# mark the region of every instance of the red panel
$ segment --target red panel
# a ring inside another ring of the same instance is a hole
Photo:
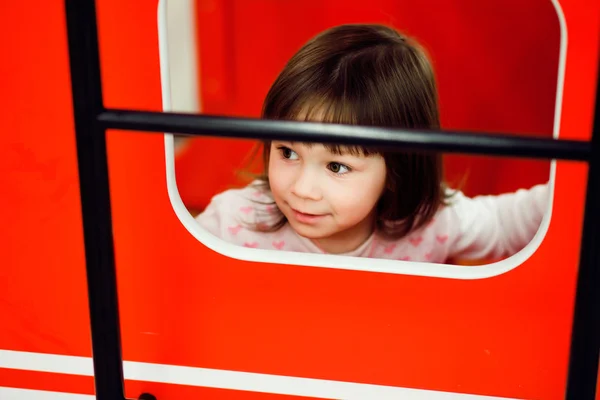
[[[95,394],[93,377],[89,376],[80,376],[31,371],[27,371],[6,369],[0,369],[0,387],[8,387],[47,391],[83,394]]]
[[[64,9],[61,2],[40,2],[34,7],[22,2],[3,3],[0,15],[0,50],[2,54],[0,65],[0,116],[2,143],[0,149],[0,185],[2,189],[0,213],[2,253],[0,272],[0,348],[87,356],[91,355],[87,303],[77,167],[73,126]]]
[[[460,281],[245,262],[224,257],[199,244],[174,216],[166,191],[163,138],[159,135],[109,132],[112,200],[123,335],[123,354],[127,360],[214,368],[535,399],[561,399],[565,388],[576,269],[578,261],[586,167],[578,163],[558,162],[554,211],[550,230],[538,251],[525,264],[499,277],[474,281]],[[74,138],[71,109],[63,5],[59,2],[41,2],[33,9],[25,2],[11,2],[2,9],[2,59],[0,74],[3,143],[0,160],[2,175],[3,262],[0,271],[0,348],[36,352],[91,356],[90,349]],[[161,108],[156,26],[156,0],[98,0],[105,95],[109,106],[157,110]],[[565,138],[589,138],[597,65],[598,1],[564,0],[563,5],[569,24],[568,60],[561,135]],[[307,11],[287,11],[272,46],[300,45],[308,33],[286,23],[327,25],[342,10],[307,4]],[[0,370],[0,385],[88,392],[89,378],[64,377],[63,384],[29,373]],[[150,387],[169,397],[185,392],[225,398],[270,398],[264,395],[132,382],[127,382],[132,394]],[[230,3],[240,15],[230,23],[240,27],[238,42],[252,25],[248,12],[276,15],[272,4],[256,0],[255,5]],[[259,105],[267,86],[266,79],[250,83],[240,78],[232,85],[246,104]],[[282,51],[270,68],[257,64],[255,72],[273,77],[288,55]],[[226,54],[223,62],[245,60],[259,47],[250,34],[241,60]],[[403,25],[426,18],[402,9]],[[238,113],[258,113],[258,109],[235,106]],[[268,32],[269,26],[258,23],[253,29]],[[441,84],[445,97],[455,91]],[[511,113],[495,123],[511,122]],[[437,9],[429,9],[433,26]],[[480,91],[482,81],[469,88]],[[510,39],[514,46],[525,38]],[[522,104],[510,112],[522,112]],[[443,34],[459,35],[454,29]]]

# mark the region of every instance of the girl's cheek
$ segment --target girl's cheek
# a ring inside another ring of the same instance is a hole
[[[285,186],[285,182],[290,180],[290,172],[288,166],[283,165],[279,162],[275,162],[270,166],[269,173],[269,179],[272,189],[277,191],[281,190]]]
[[[271,179],[281,173],[282,169],[285,167],[280,160],[272,156],[271,157],[269,161],[269,179]]]

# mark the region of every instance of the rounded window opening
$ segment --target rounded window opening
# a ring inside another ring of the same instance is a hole
[[[159,31],[164,110],[317,122],[334,122],[405,127],[454,129],[478,132],[498,132],[558,138],[567,32],[558,2],[546,0],[511,5],[476,2],[450,13],[445,8],[433,11],[422,4],[351,8],[339,15],[336,1],[314,2],[301,6],[276,2],[257,6],[238,1],[230,8],[164,0],[159,3]],[[192,235],[209,248],[230,257],[261,262],[469,279],[499,275],[525,262],[542,242],[551,218],[555,162],[479,156],[406,154],[395,150],[272,141],[268,143],[208,137],[184,139],[165,134],[168,190],[175,212]],[[327,17],[307,25],[301,14],[320,12]],[[507,23],[520,38],[518,45],[504,37]],[[427,10],[429,22],[440,18],[437,25],[415,18]],[[402,107],[390,108],[390,98]],[[269,17],[259,8],[269,6]],[[269,22],[275,13],[280,23]]]

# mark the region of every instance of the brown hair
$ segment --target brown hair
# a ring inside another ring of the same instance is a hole
[[[294,120],[402,128],[435,129],[440,128],[437,93],[433,70],[423,50],[416,42],[384,25],[343,25],[326,30],[307,42],[289,61],[277,78],[267,94],[263,108],[263,119]],[[325,144],[334,153],[346,151],[367,156],[374,154],[382,154],[387,168],[386,186],[377,206],[377,230],[387,236],[401,237],[427,223],[445,202],[446,198],[441,155],[433,153],[406,152],[399,149],[383,149]],[[263,144],[264,172],[260,177],[262,189],[269,191],[268,170],[271,142],[266,140]],[[288,222],[280,212],[273,224],[261,225],[261,230],[275,231]]]

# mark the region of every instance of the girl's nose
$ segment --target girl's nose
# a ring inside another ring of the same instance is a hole
[[[319,188],[318,181],[316,174],[307,168],[303,168],[296,180],[292,186],[292,193],[301,198],[316,201],[321,199],[321,192]]]

